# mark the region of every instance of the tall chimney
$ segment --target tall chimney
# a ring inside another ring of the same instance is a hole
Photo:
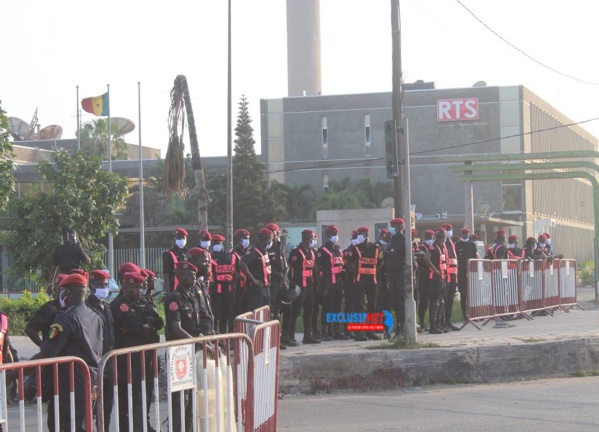
[[[321,52],[320,29],[320,0],[286,0],[287,16],[287,50],[288,72],[288,96],[309,96],[321,94],[322,87],[321,82]]]

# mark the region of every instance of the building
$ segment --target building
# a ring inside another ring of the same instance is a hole
[[[404,101],[404,116],[409,121],[409,135],[412,202],[417,214],[417,228],[437,227],[444,221],[463,227],[465,215],[464,186],[439,158],[448,155],[530,153],[573,150],[597,150],[597,139],[524,86],[488,87],[483,82],[472,88],[436,89],[431,85],[416,82],[416,87],[406,86]],[[372,182],[387,181],[384,142],[384,122],[392,118],[392,101],[389,93],[295,96],[261,101],[261,147],[268,178],[289,185],[311,184],[315,191],[326,191],[330,180],[369,178]],[[551,234],[556,251],[579,261],[593,259],[594,219],[592,185],[585,179],[546,180],[474,183],[473,196],[476,232],[484,242],[492,243],[494,232],[500,228],[519,236],[521,246],[525,238],[545,231]]]

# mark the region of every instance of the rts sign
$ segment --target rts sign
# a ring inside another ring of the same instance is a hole
[[[437,100],[437,121],[453,121],[474,120],[479,119],[479,115],[478,98],[461,98],[459,99],[445,99]]]

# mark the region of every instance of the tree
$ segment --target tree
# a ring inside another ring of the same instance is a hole
[[[316,220],[316,212],[319,210],[331,210],[354,209],[359,209],[363,208],[354,193],[348,190],[338,192],[332,192],[324,193],[318,196],[314,205],[310,212],[310,216],[311,220]]]
[[[5,112],[0,105],[0,210],[3,210],[6,206],[10,195],[14,189],[13,163],[12,158],[14,157],[12,144],[9,140],[8,121]]]
[[[306,184],[299,186],[294,184],[293,187],[285,186],[285,190],[287,195],[286,206],[287,215],[288,219],[295,221],[309,219],[310,211],[315,202],[315,194],[312,186],[308,184]]]
[[[182,75],[177,75],[171,94],[171,105],[169,113],[169,141],[165,163],[165,173],[164,192],[170,195],[182,193],[184,189],[183,180],[185,173],[183,134],[183,125],[185,114],[187,115],[192,161],[192,167],[194,175],[196,188],[195,192],[198,196],[197,205],[198,224],[200,229],[208,228],[208,195],[203,168],[201,162],[199,147],[190,95],[186,77]],[[181,124],[181,133],[178,132]]]
[[[12,270],[19,276],[25,277],[39,270],[46,276],[50,268],[52,252],[62,241],[62,235],[67,228],[73,228],[77,230],[79,242],[92,258],[92,265],[96,268],[102,265],[102,257],[105,247],[97,242],[105,236],[106,231],[118,233],[118,219],[115,215],[122,205],[127,192],[127,180],[114,173],[102,170],[102,160],[98,157],[89,158],[80,152],[71,158],[66,151],[60,151],[53,154],[54,163],[43,161],[36,167],[43,180],[52,184],[53,191],[49,193],[33,193],[11,201],[9,208],[9,221],[3,240],[14,258]]]
[[[108,120],[101,118],[84,124],[80,130],[75,134],[79,134],[81,142],[81,150],[84,155],[89,156],[98,156],[104,160],[108,159],[107,145],[108,131]],[[115,124],[111,124],[111,147],[112,151],[111,155],[113,160],[125,160],[129,159],[129,146],[123,138],[118,133],[118,126]]]

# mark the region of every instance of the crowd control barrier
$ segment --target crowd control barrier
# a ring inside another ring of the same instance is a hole
[[[42,431],[46,430],[47,419],[43,417],[42,402],[42,369],[46,368],[44,374],[51,374],[47,378],[49,396],[54,406],[54,417],[48,421],[53,422],[55,430],[76,430],[76,421],[82,424],[88,431],[93,431],[92,406],[92,380],[89,367],[81,358],[68,356],[64,357],[17,362],[0,365],[0,423],[3,431],[13,430],[26,431]],[[15,371],[17,376],[18,415],[9,416],[7,387],[5,378],[8,371]],[[31,396],[35,398],[36,414],[31,416],[31,408],[26,406],[25,401],[26,397],[25,376],[35,374],[36,392]],[[68,382],[68,389],[60,387],[62,381],[63,385]],[[76,384],[77,376],[81,380]],[[66,411],[64,405],[70,407]]]
[[[462,328],[470,323],[480,330],[475,321],[484,321],[483,326],[492,320],[499,321],[506,316],[520,316],[532,321],[534,312],[543,311],[550,315],[557,310],[569,311],[574,308],[580,308],[577,303],[576,278],[576,261],[568,259],[531,260],[492,260],[476,259],[468,261],[468,315],[465,319]]]

